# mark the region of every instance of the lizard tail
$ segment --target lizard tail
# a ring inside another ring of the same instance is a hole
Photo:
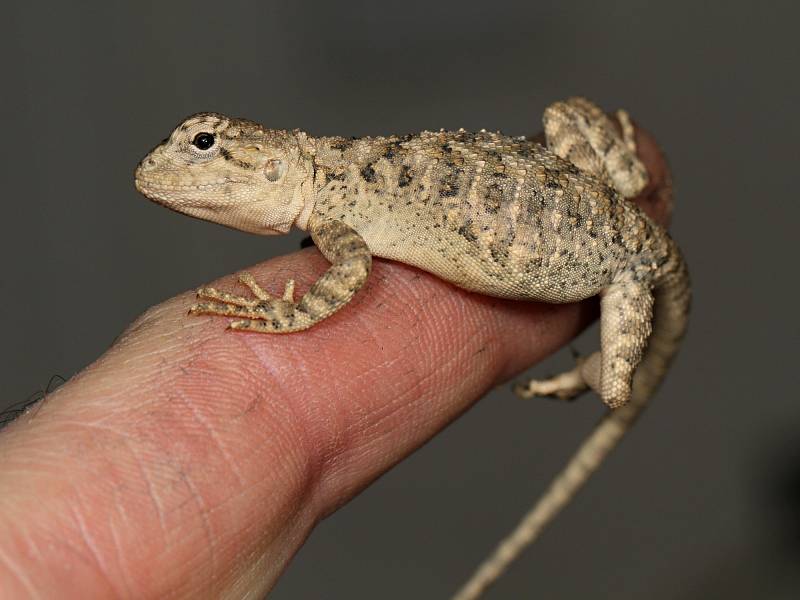
[[[690,300],[689,278],[685,264],[676,248],[674,262],[665,269],[666,273],[655,290],[653,329],[646,353],[634,377],[631,399],[628,403],[607,413],[580,446],[540,499],[521,521],[515,530],[502,541],[491,556],[485,560],[451,600],[476,600],[539,535],[544,528],[574,496],[618,443],[647,405],[647,401],[662,380],[686,330]]]
[[[453,598],[453,600],[474,600],[478,598],[538,536],[543,529],[573,497],[614,447],[646,405],[646,401],[634,398],[625,405],[608,413],[588,437],[583,442],[566,466],[535,505],[525,516],[514,531],[502,541],[491,556],[485,560]]]

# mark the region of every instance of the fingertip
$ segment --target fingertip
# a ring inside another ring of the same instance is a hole
[[[651,133],[641,127],[634,122],[638,156],[646,166],[649,177],[649,183],[641,193],[633,200],[649,216],[664,227],[669,227],[673,208],[673,192],[671,172],[666,156]]]

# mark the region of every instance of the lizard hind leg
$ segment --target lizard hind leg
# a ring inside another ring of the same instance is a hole
[[[647,170],[637,156],[633,126],[627,113],[621,110],[617,112],[619,129],[600,108],[584,98],[576,97],[551,104],[543,113],[543,121],[548,148],[560,157],[571,162],[582,170],[608,182],[624,197],[629,198],[637,195],[648,184]]]
[[[524,383],[519,383],[514,386],[514,393],[521,398],[526,399],[537,397],[547,397],[567,401],[573,400],[589,388],[599,392],[599,360],[600,353],[596,352],[588,358],[582,357],[576,357],[576,364],[573,369],[545,379],[533,378]]]
[[[593,353],[589,357],[577,359],[575,368],[557,376],[543,380],[533,379],[526,383],[515,386],[515,391],[520,397],[549,396],[569,401],[591,387],[611,409],[627,404],[631,396],[633,374],[640,362],[650,334],[653,311],[653,296],[649,286],[633,282],[620,282],[611,285],[601,295],[601,351]]]

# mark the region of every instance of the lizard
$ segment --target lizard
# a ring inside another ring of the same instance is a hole
[[[569,401],[590,388],[610,408],[530,512],[453,598],[477,599],[572,498],[633,423],[664,376],[686,330],[691,297],[688,269],[679,249],[669,234],[629,200],[646,186],[649,174],[637,156],[633,123],[625,110],[616,111],[618,125],[597,106],[584,98],[576,97],[548,105],[543,115],[545,144],[496,132],[429,131],[403,136],[349,138],[312,136],[301,130],[271,130],[253,121],[206,111],[186,118],[138,164],[134,185],[148,198],[175,211],[256,234],[285,234],[294,226],[306,231],[331,265],[298,301],[293,280],[286,281],[282,297],[272,296],[244,271],[238,280],[252,292],[251,298],[208,287],[200,288],[190,314],[232,317],[231,330],[284,334],[308,329],[344,307],[366,282],[374,256],[410,264],[473,292],[503,298],[564,304],[600,295],[601,350],[577,359],[574,368],[559,375],[515,385],[520,397],[548,396]]]

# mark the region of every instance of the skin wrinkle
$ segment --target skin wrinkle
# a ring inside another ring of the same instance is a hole
[[[273,418],[270,433],[283,432],[277,440],[273,437],[270,441],[273,446],[280,448],[289,448],[294,457],[293,464],[302,464],[301,456],[309,457],[314,456],[311,443],[304,428],[293,425],[289,428],[284,426],[288,420],[281,418]],[[249,377],[262,389],[270,388],[260,394],[265,398],[280,397],[281,393],[275,394],[268,390],[275,389],[289,391],[282,383],[282,379],[275,374],[273,361],[266,360],[248,344],[247,336],[232,335],[232,332],[224,332],[228,339],[234,339],[254,357],[255,361],[267,373]],[[302,490],[295,503],[304,503],[309,496],[314,496],[318,474],[322,470],[322,466],[309,463],[304,467],[304,471]],[[292,403],[277,404],[269,400],[261,404],[274,414],[276,406],[289,410],[289,414],[295,413]],[[279,464],[280,470],[285,472],[280,476],[284,479],[297,479],[296,475],[290,475],[291,471],[287,471],[281,466],[287,463],[285,453],[283,459]],[[291,422],[295,423],[303,422],[295,414]],[[248,365],[247,360],[237,364]],[[246,488],[241,494],[249,492]],[[270,377],[273,384],[269,385]]]
[[[135,580],[130,572],[131,564],[123,559],[126,553],[125,544],[118,534],[113,520],[108,520],[108,528],[113,544],[113,551],[116,556],[114,561],[117,566],[117,573],[122,579],[120,583],[123,589],[127,592],[128,596],[135,588],[131,586],[131,582]]]
[[[325,474],[335,469],[337,464],[350,447],[350,436],[346,435],[346,425],[349,421],[349,417],[353,412],[352,407],[340,402],[339,399],[353,397],[347,392],[349,385],[340,380],[334,379],[326,383],[326,393],[313,404],[320,409],[319,415],[325,418],[315,420],[317,424],[321,424],[328,433],[324,438],[319,451],[321,460],[322,474],[319,487],[326,485]]]
[[[118,353],[124,356],[123,350],[138,350],[134,359],[123,359],[123,364],[128,364],[132,360],[144,360],[155,356],[171,358],[176,348],[182,355],[186,340],[202,343],[203,337],[192,337],[195,331],[201,330],[208,325],[203,322],[195,320],[186,320],[175,323],[180,327],[171,336],[161,332],[164,320],[175,321],[173,315],[164,315],[166,310],[159,305],[148,310],[140,316],[122,332],[110,349],[110,353]],[[175,298],[182,300],[192,298],[192,293],[183,293]],[[151,351],[142,352],[140,348],[146,344],[154,347]],[[140,334],[153,330],[153,338],[148,338]]]
[[[13,560],[4,550],[0,545],[0,567],[4,565],[8,573],[18,581],[27,593],[27,597],[33,599],[43,598],[38,589],[27,575],[24,568],[18,563]]]
[[[314,403],[318,406],[325,406],[318,414],[326,417],[321,420],[327,434],[327,443],[320,443],[316,450],[319,455],[321,468],[317,485],[317,505],[327,506],[322,499],[330,493],[326,491],[336,478],[333,474],[341,472],[341,465],[347,462],[346,458],[357,448],[358,444],[353,444],[354,436],[353,422],[362,422],[363,415],[373,414],[374,409],[371,403],[361,410],[361,404],[349,401],[355,398],[355,394],[349,392],[350,387],[348,378],[346,383],[337,379],[327,382],[330,387],[324,398],[330,398],[326,404]],[[341,402],[337,404],[336,398],[347,398],[348,402]],[[319,417],[314,417],[315,422],[320,423]],[[353,416],[360,413],[361,418]]]
[[[164,519],[164,509],[156,493],[156,488],[153,484],[149,472],[145,467],[139,456],[134,453],[140,469],[142,480],[146,487],[147,495],[157,516],[161,535],[166,549],[170,548],[172,544],[171,539],[167,534],[167,528]]]
[[[356,456],[363,461],[372,455],[380,456],[379,450],[384,439],[392,436],[392,431],[386,431],[382,436],[372,433],[387,429],[382,424],[390,421],[393,415],[404,412],[408,414],[404,420],[409,431],[406,437],[410,439],[416,437],[410,431],[437,430],[442,424],[435,424],[435,419],[430,419],[431,415],[420,414],[419,406],[436,406],[434,399],[441,393],[440,389],[425,385],[429,381],[453,370],[450,366],[461,364],[456,355],[448,354],[445,361],[434,365],[434,373],[426,373],[423,380],[414,383],[404,394],[398,395],[395,402],[381,410],[370,412],[371,427],[362,427],[360,432],[365,441],[357,446],[350,446],[347,451],[341,455],[337,466],[330,473],[326,481],[336,481],[344,473],[354,471],[352,458]],[[364,487],[367,483],[362,483],[351,489],[340,490],[337,496],[345,496]],[[481,379],[484,375],[477,375],[477,370],[471,370],[468,378]],[[452,388],[447,376],[441,383],[441,388]],[[328,514],[341,505],[340,501],[329,506]],[[443,409],[434,413],[437,417],[449,414]],[[406,396],[412,399],[411,403],[402,401]],[[394,410],[385,410],[390,407]],[[415,448],[422,444],[417,443]]]
[[[392,401],[376,409],[359,411],[359,418],[353,419],[352,423],[345,432],[349,439],[363,438],[364,442],[357,444],[348,444],[346,449],[341,450],[342,455],[362,452],[365,447],[369,447],[387,435],[391,435],[391,430],[387,431],[386,424],[391,422],[393,417],[404,412],[409,413],[408,417],[411,422],[415,414],[413,408],[416,402],[425,402],[425,395],[413,396],[417,386],[413,386],[394,395]],[[347,462],[346,458],[340,457],[338,463]],[[415,403],[408,403],[407,398],[412,398]],[[336,472],[332,472],[331,477],[335,479]],[[382,430],[384,434],[378,436]]]
[[[178,388],[176,392],[172,397],[173,401],[177,399],[187,410],[189,415],[195,423],[199,425],[201,429],[207,433],[219,450],[221,456],[225,463],[225,471],[230,470],[236,477],[238,482],[241,486],[243,482],[243,475],[233,464],[233,462],[219,438],[218,434],[214,428],[210,426],[199,410],[197,405],[192,400],[185,390]],[[211,413],[219,416],[216,403],[205,402],[202,407],[216,409]],[[193,367],[192,377],[196,377],[197,373],[198,367]],[[209,368],[208,373],[213,373],[217,370]],[[188,428],[194,432],[196,429]],[[218,505],[215,505],[212,510]]]
[[[191,401],[186,398],[185,394],[179,394],[179,398],[189,410],[196,421],[200,425],[207,431],[209,436],[218,449],[227,466],[235,476],[240,488],[244,487],[244,477],[237,467],[235,462],[227,451],[218,434],[200,414]]]
[[[149,487],[149,483],[146,476],[142,470],[140,462],[135,454],[135,444],[131,444],[130,436],[124,433],[111,428],[98,426],[98,423],[68,421],[64,424],[71,426],[77,431],[86,430],[97,430],[103,433],[113,435],[116,442],[121,442],[128,450],[130,455],[136,460],[143,482]],[[162,535],[162,539],[167,539],[162,515],[160,509],[156,506],[156,513],[159,517],[159,524]],[[62,457],[57,454],[47,458],[53,458],[46,464],[42,462],[41,466],[57,465]],[[73,489],[73,493],[80,499],[81,493],[79,489]],[[91,437],[96,437],[93,431]],[[152,491],[150,495],[152,499]]]
[[[144,466],[143,462],[138,455],[136,449],[136,444],[132,442],[131,437],[122,432],[118,432],[111,428],[105,428],[105,431],[115,434],[117,437],[128,450],[135,463],[140,476],[140,480],[146,488],[147,493],[158,519],[159,528],[162,540],[165,546],[169,547],[171,542],[167,532],[167,528],[164,519],[163,509],[155,496],[154,489],[148,473]],[[77,489],[75,493],[79,493]]]
[[[475,352],[467,345],[474,344],[475,334],[484,334],[489,330],[480,326],[487,321],[478,315],[466,321],[467,331],[463,334],[464,340],[447,341],[448,329],[433,328],[437,333],[437,342],[429,339],[418,340],[418,345],[422,348],[436,347],[445,348],[458,347],[458,352],[444,352],[446,359],[442,361],[427,361],[434,369],[412,379],[411,385],[393,396],[392,402],[368,413],[370,425],[365,428],[362,423],[367,419],[355,419],[349,429],[358,433],[365,441],[357,445],[347,444],[347,451],[342,451],[338,461],[346,471],[353,455],[364,458],[381,443],[382,439],[391,435],[391,431],[387,431],[382,435],[375,435],[386,429],[385,423],[390,422],[393,416],[400,412],[407,412],[405,420],[414,429],[426,429],[426,423],[430,429],[430,415],[420,414],[418,406],[435,406],[434,398],[441,393],[441,388],[451,387],[450,377],[449,373],[456,370],[453,365],[463,364],[462,359],[465,352],[471,358]],[[444,322],[460,317],[464,307],[462,302],[452,301],[450,296],[436,292],[432,294],[444,300],[443,310],[436,311]],[[468,379],[481,380],[491,369],[491,365],[480,364],[478,369],[470,369]],[[342,475],[342,467],[332,465],[332,470],[328,479],[334,481]],[[438,378],[443,380],[439,387],[432,387],[429,382]],[[421,314],[419,322],[434,321],[426,314]],[[401,385],[407,380],[404,376],[397,385]],[[419,350],[415,349],[415,355],[419,356]],[[439,285],[448,286],[445,282]]]
[[[420,380],[420,385],[414,384],[398,394],[392,402],[378,409],[371,412],[360,421],[355,421],[349,430],[359,434],[364,440],[361,444],[349,447],[347,454],[343,453],[339,460],[340,464],[350,464],[349,458],[356,454],[363,458],[380,447],[384,439],[394,434],[385,424],[393,422],[391,418],[405,413],[405,420],[411,430],[417,430],[427,423],[428,419],[419,416],[418,406],[431,402],[437,395],[438,390],[426,389]],[[330,480],[335,480],[340,473],[332,471],[330,475]],[[425,375],[425,382],[433,378]],[[448,361],[446,367],[454,361]]]
[[[353,434],[363,433],[368,435],[371,429],[379,429],[384,420],[396,412],[398,408],[402,406],[404,398],[403,391],[393,394],[394,400],[381,409],[371,411],[367,409],[358,411],[359,417],[352,420],[351,424],[346,427],[342,434],[344,438],[353,438]],[[393,359],[385,360],[373,365],[351,377],[351,382],[355,385],[366,383],[365,388],[369,388],[369,380],[377,373],[391,373],[391,366],[402,359],[402,353],[397,353]],[[361,326],[359,330],[377,349],[375,353],[369,353],[373,358],[379,352],[383,355],[384,349],[379,338],[368,325],[363,315],[357,314],[354,316]],[[375,418],[375,424],[364,429],[363,424],[368,421],[371,417]],[[351,406],[361,408],[360,404],[354,402]],[[414,368],[409,372],[417,372]]]
[[[113,579],[110,575],[110,571],[102,558],[102,554],[99,550],[96,543],[93,539],[89,529],[79,509],[85,509],[85,505],[79,491],[75,489],[77,507],[70,505],[70,510],[74,520],[77,523],[79,532],[83,539],[84,543],[95,563],[96,569],[102,579],[107,583],[109,588],[119,595],[119,591],[114,583]],[[88,515],[91,511],[86,511]]]
[[[197,361],[193,361],[193,365],[191,368],[196,371],[198,367]],[[218,507],[214,507],[207,511],[210,515],[214,513]],[[182,368],[181,372],[183,376],[188,376],[188,371]],[[281,445],[291,447],[291,444],[282,443]],[[225,502],[232,500],[232,498],[227,498]],[[191,374],[194,375],[194,373]]]
[[[394,408],[403,398],[402,393],[396,395],[390,405],[376,411],[370,405],[361,410],[361,403],[349,403],[350,415],[357,413],[358,417],[349,419],[350,423],[341,432],[338,445],[333,454],[341,461],[341,455],[358,448],[354,444],[343,441],[353,439],[353,433],[368,433],[368,429],[358,427],[369,418],[374,418],[378,415],[376,421],[370,429],[376,429],[383,420],[395,412]],[[368,353],[372,357],[385,351],[378,336],[372,333],[372,329],[365,320],[363,314],[356,313],[354,317],[361,326],[359,330],[365,336],[376,346],[376,351]],[[368,381],[370,376],[380,371],[385,371],[388,366],[386,362],[371,366],[365,371],[360,371],[354,376],[349,377],[349,382],[355,383],[361,381]],[[330,467],[335,469],[335,464],[327,463]],[[384,416],[380,416],[382,411],[386,411]]]
[[[139,521],[138,515],[132,519],[130,513],[134,511],[139,512],[139,504],[131,505],[126,501],[130,496],[131,492],[128,486],[124,482],[113,486],[112,491],[114,499],[113,507],[126,530]],[[137,577],[131,570],[128,561],[124,559],[129,551],[124,549],[118,553],[116,564],[118,565],[118,570],[122,572],[124,576],[124,583],[126,594],[129,597],[135,593]],[[115,543],[115,548],[120,549],[119,538],[116,527],[115,529],[116,520],[110,517],[109,522],[109,527],[112,532]],[[141,485],[141,480],[134,482]]]
[[[459,291],[458,297],[462,299],[455,304],[456,309],[448,310],[443,310],[439,307],[439,313],[448,315],[452,313],[460,314],[461,311],[459,307],[463,307],[463,299],[465,295],[471,303],[477,300],[483,305],[480,314],[476,314],[474,318],[476,322],[485,321],[484,314],[493,314],[494,303],[488,302],[480,296]],[[445,302],[445,308],[451,301],[451,296],[445,294],[441,294],[436,288],[439,286],[449,287],[448,284],[442,283],[431,279],[434,290],[428,290],[429,294],[423,297],[423,301],[433,297],[440,298]],[[435,407],[436,403],[432,401],[438,390],[429,390],[425,397],[422,397],[416,406],[424,406],[429,403]],[[528,307],[521,303],[511,303],[521,313],[532,310]],[[420,340],[419,344],[424,347],[429,347],[435,344],[429,340]],[[418,312],[418,308],[414,306],[415,314],[419,315],[420,322],[425,322],[426,315]],[[455,364],[458,362],[453,360],[452,354],[448,354],[446,359],[448,364]],[[431,416],[423,414],[418,417],[420,421],[424,421]],[[441,387],[446,388],[449,384],[443,380]],[[440,344],[443,347],[449,347],[450,344],[444,342]],[[428,306],[428,302],[424,301],[420,303],[424,306]],[[491,371],[492,365],[487,363],[487,369]],[[445,415],[444,408],[437,412]],[[416,414],[413,409],[409,409],[410,414]],[[410,267],[397,267],[403,269],[410,269]],[[435,360],[430,366],[436,366]],[[439,331],[435,326],[432,329]],[[330,478],[336,478],[333,474]],[[468,339],[470,334],[466,334]],[[430,400],[426,399],[430,395]],[[347,460],[344,456],[342,460]],[[376,442],[370,441],[371,444]],[[487,345],[483,344],[484,348]]]
[[[181,474],[182,478],[192,495],[192,499],[198,507],[197,516],[199,516],[201,525],[205,535],[205,544],[201,546],[208,551],[205,553],[208,555],[211,584],[213,584],[217,576],[218,570],[216,547],[217,539],[213,533],[213,527],[210,521],[211,511],[188,473],[184,471]]]
[[[222,504],[218,504],[213,506],[209,508],[208,513],[212,514],[217,511],[228,503],[233,499],[244,496],[252,491],[251,487],[238,491],[236,495],[225,499]],[[276,444],[276,446],[282,446],[282,444]],[[279,472],[275,469],[275,473]],[[280,477],[275,478],[280,480]]]
[[[280,397],[292,391],[283,383],[283,379],[279,374],[274,361],[268,360],[258,352],[253,344],[256,340],[251,336],[236,336],[241,339],[241,345],[250,354],[274,384],[267,386],[266,378],[253,378],[264,391],[262,398]],[[282,439],[288,441],[280,447],[295,449],[295,456],[315,457],[313,437],[304,427],[292,427],[291,432],[286,428],[282,426],[281,431],[285,432]],[[313,491],[318,485],[319,474],[324,468],[324,458],[317,461],[309,461],[304,470],[306,475],[306,486],[309,490],[305,496],[309,493],[312,497],[316,495]],[[285,403],[282,408],[289,410],[293,417],[293,423],[300,423],[305,421],[299,417],[299,407],[292,403]],[[295,378],[300,374],[294,365],[298,364],[304,369],[303,361],[293,361],[294,356],[289,356]],[[266,406],[274,407],[277,403],[267,400]],[[300,376],[303,381],[311,377]],[[283,424],[286,420],[276,420]],[[270,393],[275,389],[278,393]],[[292,439],[292,443],[287,442]]]
[[[59,566],[62,564],[72,564],[68,557],[76,557],[81,568],[86,567],[86,554],[77,545],[74,540],[61,537],[49,536],[51,537],[44,537],[34,548],[35,551],[43,554],[41,546],[44,546],[49,551],[55,550],[61,559]],[[78,495],[74,488],[70,490],[71,494],[71,498]],[[97,574],[97,569],[90,569],[90,573]],[[75,531],[75,528],[71,527],[66,530],[70,532]],[[70,567],[69,571],[75,570],[74,567]],[[66,515],[59,515],[60,518]],[[44,596],[48,596],[47,591]],[[65,523],[62,519],[61,524]]]
[[[433,327],[438,334],[431,345],[439,343],[440,347],[449,349],[455,347],[457,352],[447,351],[443,352],[446,357],[445,361],[437,361],[432,364],[433,369],[421,378],[418,378],[416,388],[421,389],[431,379],[439,373],[448,373],[453,370],[452,365],[461,363],[465,353],[469,358],[473,354],[472,350],[468,349],[468,345],[473,343],[477,335],[484,335],[488,330],[480,324],[486,322],[477,315],[471,319],[464,316],[463,303],[450,301],[448,296],[443,296],[453,308],[452,313],[446,312],[427,316],[435,323],[437,319],[446,323],[452,320],[463,323],[463,329],[469,330],[463,334],[464,339],[454,344],[446,339],[447,327],[441,328]],[[470,369],[470,373],[474,374],[475,370]],[[478,370],[485,365],[481,364]],[[413,389],[408,392],[413,393]]]
[[[330,418],[321,420],[315,416],[309,416],[306,421],[314,424],[323,423],[331,440],[328,447],[318,441],[323,437],[314,426],[314,431],[302,431],[312,438],[317,438],[316,442],[308,442],[310,448],[315,448],[309,455],[317,455],[319,463],[314,471],[318,473],[325,470],[326,465],[330,463],[332,457],[337,455],[338,443],[334,436],[330,436]],[[299,381],[313,381],[313,374],[308,372],[305,363],[301,360],[297,362],[303,372],[299,372],[295,369],[291,376]],[[313,406],[322,406],[318,403],[306,403],[307,415],[323,414],[318,411],[311,410]],[[274,365],[266,361],[256,352],[260,364],[267,367],[270,371],[275,372]],[[320,352],[328,347],[333,338],[328,338],[325,344],[316,347],[316,351]],[[251,339],[254,345],[261,345],[261,340],[256,336],[241,336]],[[320,362],[326,363],[337,358],[332,355],[320,357]],[[302,278],[314,279],[314,274],[302,273]],[[324,409],[324,414],[331,415],[330,405]],[[330,390],[326,396],[336,397],[336,393]],[[319,337],[325,336],[323,331]],[[352,317],[358,312],[354,311]]]

